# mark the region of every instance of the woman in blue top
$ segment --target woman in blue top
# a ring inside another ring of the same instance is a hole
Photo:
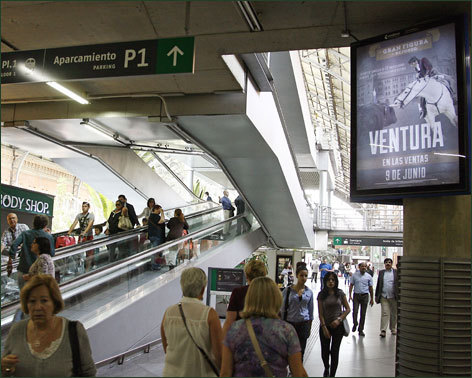
[[[306,264],[302,262],[297,263],[296,272],[297,283],[295,285],[289,286],[283,291],[283,302],[281,310],[282,318],[294,326],[300,342],[301,347],[302,359],[303,357],[308,337],[310,336],[313,317],[313,311],[314,307],[312,290],[308,288],[305,284],[308,278],[308,270]]]

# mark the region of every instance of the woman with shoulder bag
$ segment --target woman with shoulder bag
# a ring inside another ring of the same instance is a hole
[[[249,286],[245,299],[244,308],[241,314],[242,319],[233,323],[227,333],[224,341],[221,373],[221,377],[288,377],[287,367],[289,365],[292,377],[308,377],[302,363],[300,344],[294,327],[288,323],[279,319],[278,314],[282,301],[282,295],[274,281],[267,277],[255,277]]]
[[[62,377],[95,376],[96,370],[87,333],[83,325],[79,322],[72,322],[65,318],[56,315],[64,308],[64,303],[57,283],[51,275],[37,274],[30,279],[20,292],[20,299],[22,311],[30,317],[12,325],[5,343],[1,363],[2,376],[33,377]]]
[[[318,295],[318,308],[320,323],[320,336],[322,360],[325,368],[323,377],[334,377],[337,369],[339,357],[339,350],[345,330],[343,322],[351,311],[345,293],[340,289],[338,289],[338,276],[333,272],[329,272],[323,277],[324,285],[322,290]],[[344,305],[345,311],[341,311]],[[331,366],[329,361],[331,355]]]
[[[300,341],[303,359],[306,344],[311,332],[311,327],[313,319],[313,311],[314,307],[313,292],[305,284],[308,278],[308,270],[306,264],[302,262],[297,263],[296,272],[297,283],[284,289],[283,294],[283,302],[281,310],[282,318],[294,326]]]
[[[202,302],[207,280],[205,272],[199,268],[193,267],[183,270],[180,280],[183,296],[180,302],[167,308],[161,323],[161,335],[162,343],[165,354],[165,363],[163,373],[163,377],[219,377],[219,367],[221,363],[221,351],[222,333],[220,320],[215,310]]]
[[[117,200],[115,203],[116,208],[111,212],[107,222],[107,229],[105,230],[105,234],[110,236],[127,230],[125,228],[121,228],[122,224],[120,226],[120,218],[122,218],[127,211],[126,208],[126,212],[121,201]],[[122,243],[111,243],[107,245],[109,255],[109,262],[113,262],[117,260],[116,251],[118,248],[118,259],[122,258],[125,252],[124,249],[127,247]]]
[[[169,230],[166,240],[169,241],[174,240],[180,238],[184,235],[184,231],[188,232],[189,226],[181,209],[176,209],[174,212],[174,216],[168,221],[167,226]],[[180,252],[180,256],[178,256],[178,252],[184,248],[184,243],[181,243],[176,246],[170,248],[168,254],[166,258],[169,266],[169,269],[173,269],[177,262],[178,257],[183,255],[185,251]]]

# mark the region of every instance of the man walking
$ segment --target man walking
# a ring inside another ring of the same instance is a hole
[[[381,317],[380,336],[385,338],[388,322],[392,335],[396,335],[397,321],[397,303],[398,295],[397,274],[397,270],[392,268],[393,262],[391,258],[386,258],[384,261],[385,269],[379,271],[375,294],[375,302],[381,304]]]
[[[29,227],[25,224],[18,223],[18,216],[14,213],[9,213],[7,216],[7,222],[9,226],[3,233],[1,240],[1,249],[2,255],[4,254],[8,255],[8,251],[9,251],[14,240],[24,231],[29,230]]]
[[[320,261],[317,259],[316,259],[312,261],[311,265],[312,273],[311,282],[315,281],[315,285],[317,282],[317,278],[319,271]]]
[[[370,293],[370,305],[373,306],[373,278],[366,272],[367,266],[365,262],[358,264],[359,270],[354,273],[351,279],[349,290],[349,301],[353,300],[353,324],[352,331],[355,332],[358,326],[359,336],[365,336],[364,329],[365,320]],[[359,322],[357,318],[359,307],[361,307],[361,312]],[[354,298],[352,298],[352,293],[354,287]]]
[[[320,276],[321,288],[322,290],[324,285],[323,283],[323,279],[327,272],[329,271],[333,271],[331,264],[328,264],[326,258],[324,258],[323,257],[322,262],[319,266]]]

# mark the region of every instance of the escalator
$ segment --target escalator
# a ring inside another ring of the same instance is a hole
[[[110,257],[110,250],[117,250],[124,253],[117,255],[117,260],[130,256],[149,248],[151,246],[145,243],[147,226],[145,226],[110,236],[101,238],[70,246],[57,249],[53,259],[55,263],[56,275],[60,283],[64,283],[79,277],[86,272],[84,263],[85,255],[84,251],[93,251],[93,263],[97,269],[105,267],[116,259]],[[190,231],[196,231],[205,226],[213,224],[222,220],[223,218],[221,207],[211,202],[205,202],[181,207],[184,213],[189,214],[186,218],[189,225]],[[1,305],[2,311],[9,305],[18,301],[19,297],[19,292],[17,284],[17,273],[16,268],[18,264],[18,259],[13,260],[13,269],[14,271],[10,277],[7,276],[7,271],[6,264],[2,264],[1,277],[2,277],[1,296]],[[170,219],[174,214],[175,209],[171,209],[164,212],[166,220]],[[63,232],[52,235],[57,237],[68,232]]]
[[[61,315],[71,319],[81,320],[88,332],[95,361],[99,361],[134,348],[138,345],[158,338],[160,321],[166,308],[171,304],[177,302],[181,295],[179,280],[181,270],[188,266],[197,266],[207,271],[208,267],[234,267],[251,253],[266,242],[267,238],[257,222],[250,214],[236,216],[225,221],[208,222],[198,230],[191,228],[191,233],[183,238],[167,242],[157,247],[139,251],[118,261],[109,262],[93,271],[85,272],[61,283],[61,290],[66,306]],[[99,248],[98,244],[105,246],[111,243],[127,243],[133,245],[132,241],[138,235],[131,235],[133,231],[116,236],[111,240],[105,241],[99,240],[81,244],[54,258],[55,263],[60,266],[65,265],[66,259],[77,254],[82,254],[92,247]],[[13,301],[8,304],[2,304],[2,340],[6,335],[12,321],[14,312],[20,305]],[[151,261],[161,254],[165,260],[175,262],[174,267],[167,263],[159,270],[152,270]],[[229,233],[223,237],[222,232],[225,227]],[[209,214],[218,214],[221,209]]]

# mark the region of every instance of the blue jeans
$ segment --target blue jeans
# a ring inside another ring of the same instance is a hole
[[[163,238],[159,236],[149,236],[149,239],[151,242],[152,247],[156,247],[164,243],[164,238]]]

